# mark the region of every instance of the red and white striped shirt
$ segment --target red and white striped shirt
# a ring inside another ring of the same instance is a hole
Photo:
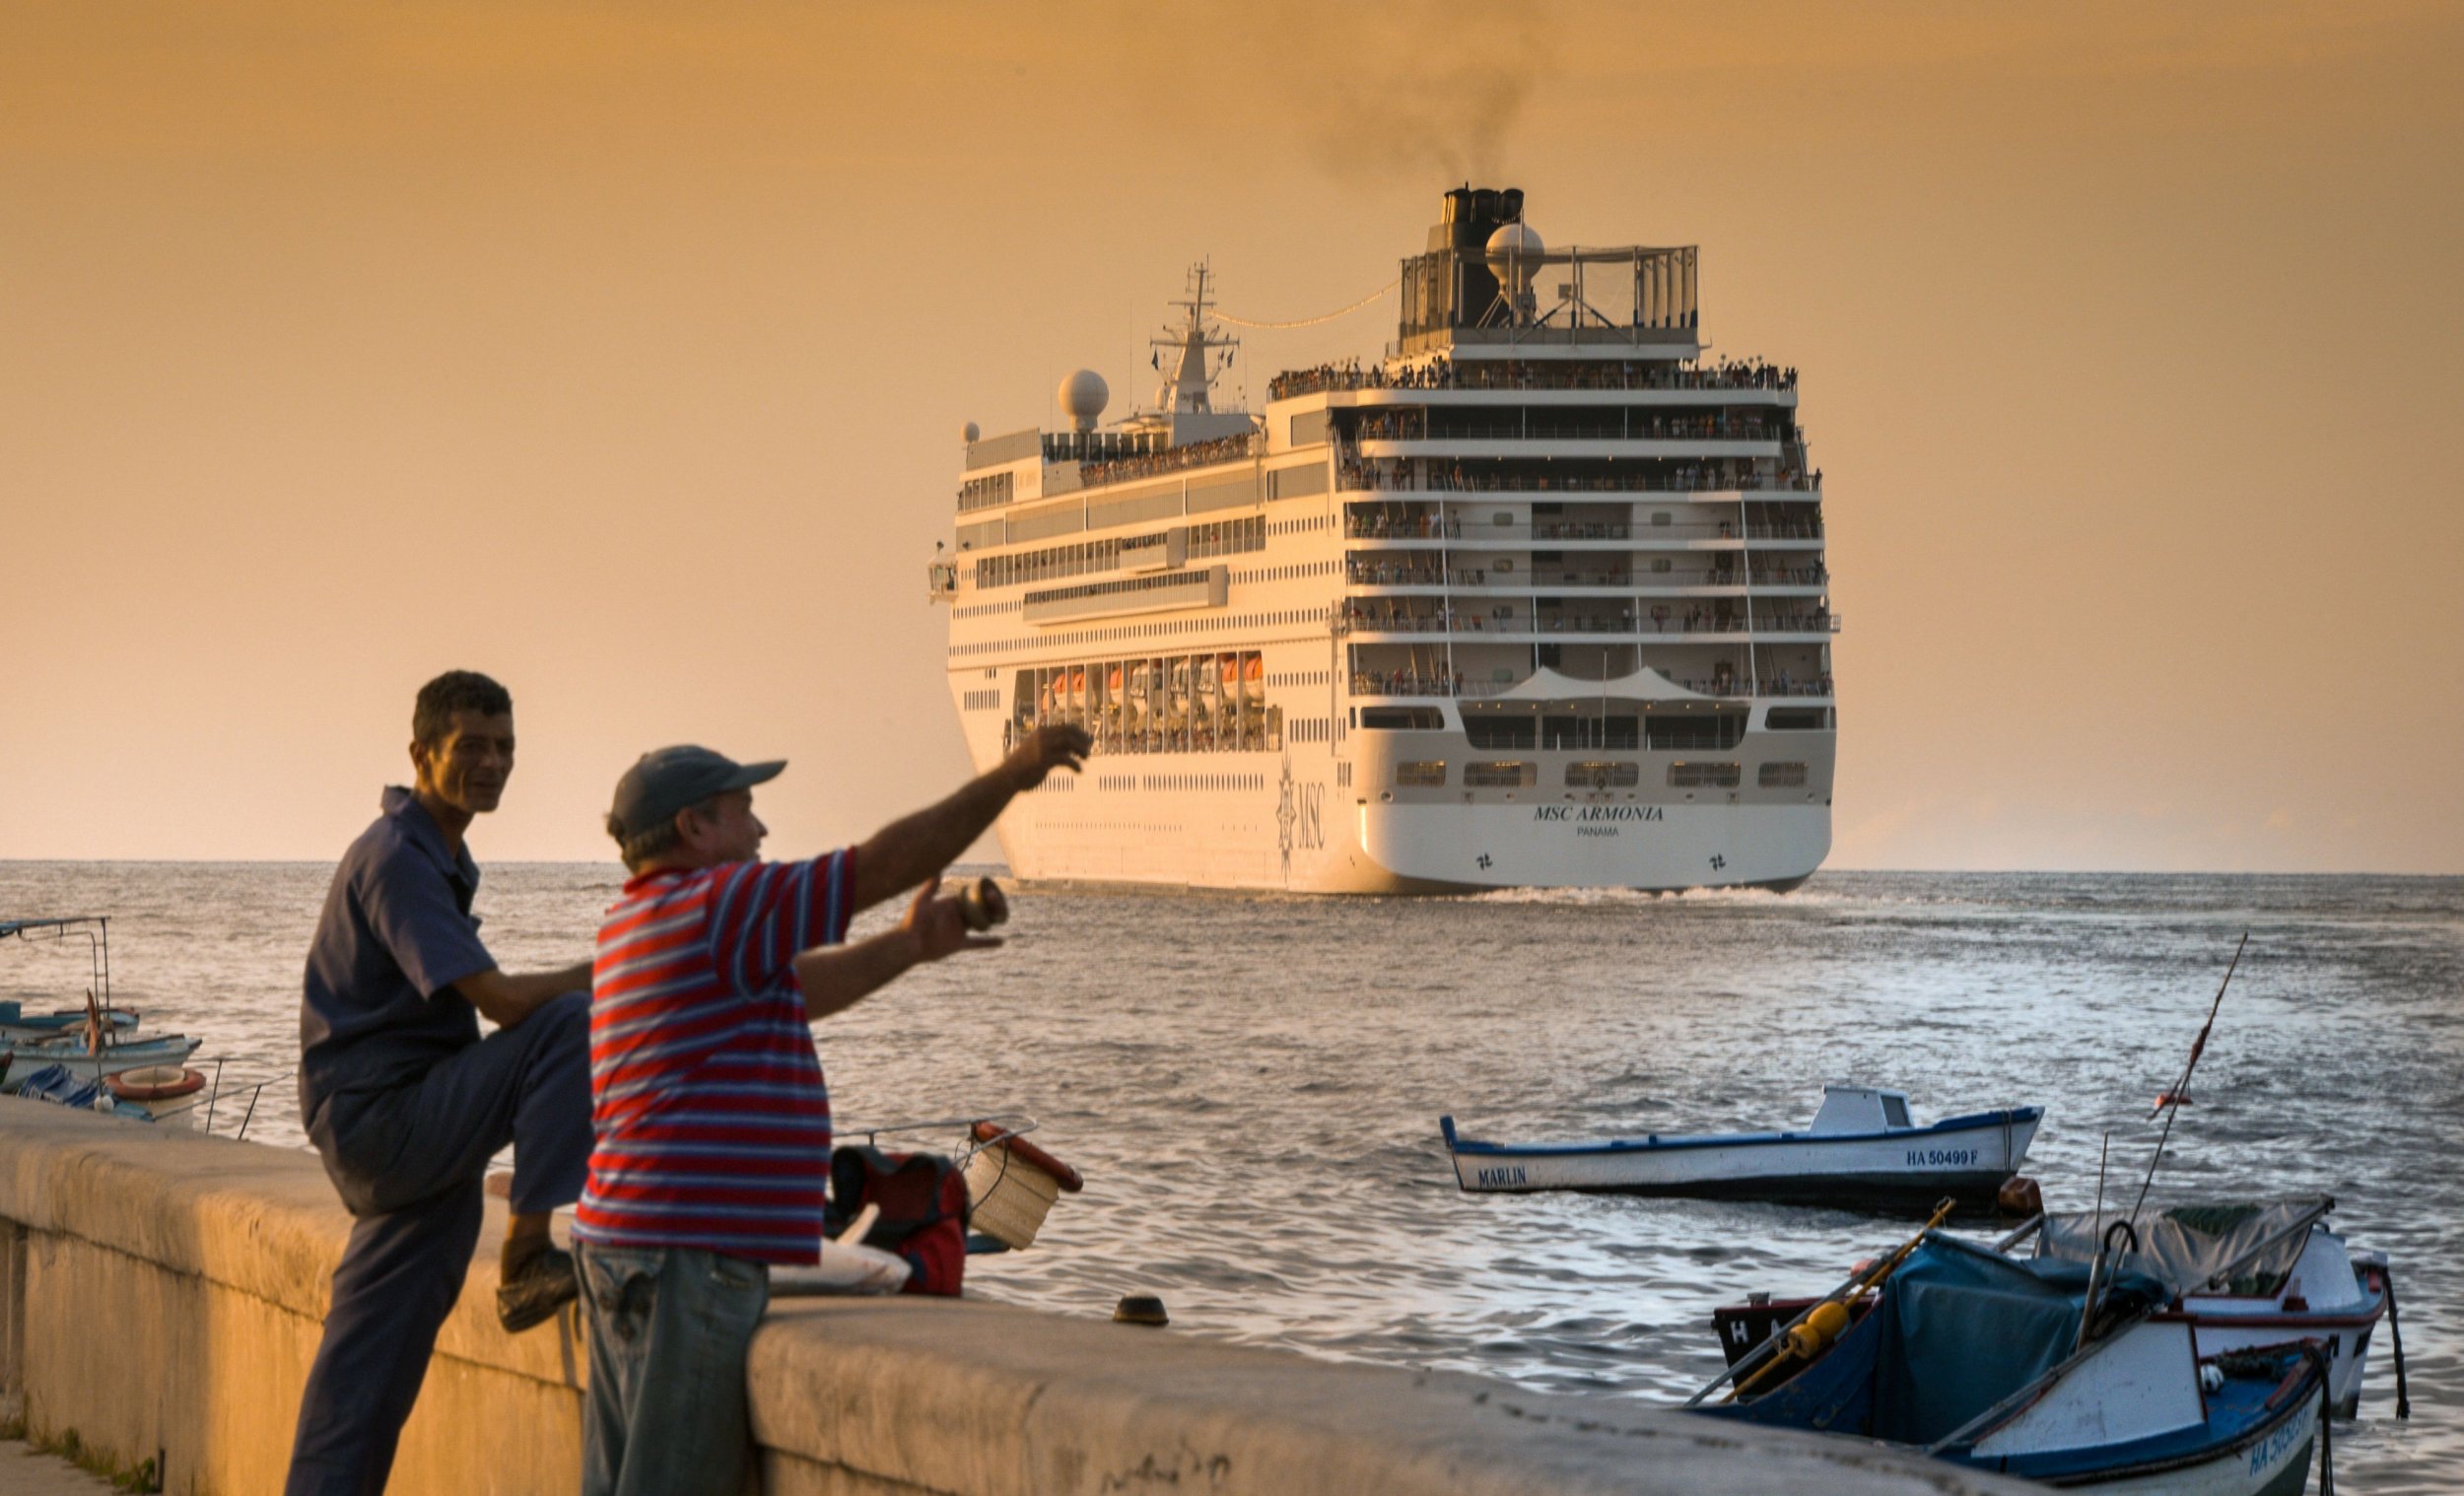
[[[573,1232],[578,1239],[613,1248],[697,1248],[756,1260],[807,1264],[818,1260],[831,1144],[831,1108],[792,958],[805,948],[842,941],[848,920],[852,850],[801,863],[736,863],[707,869],[656,871],[631,880],[601,925],[594,965],[590,1027],[593,1150]]]

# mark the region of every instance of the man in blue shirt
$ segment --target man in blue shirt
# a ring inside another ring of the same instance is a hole
[[[511,695],[487,676],[455,670],[429,682],[417,696],[410,748],[415,784],[383,791],[380,817],[347,850],[332,880],[306,967],[302,1019],[301,1117],[356,1223],[333,1278],[330,1311],[302,1400],[287,1487],[290,1496],[366,1496],[382,1490],[441,1326],[459,1295],[483,1221],[483,1176],[490,1158],[511,1142],[515,1162],[497,1308],[509,1331],[543,1323],[578,1292],[572,1261],[549,1238],[550,1212],[579,1198],[591,1145],[587,1041],[589,962],[526,977],[504,974],[480,940],[471,907],[479,875],[463,837],[474,816],[496,809],[514,759]],[[498,1026],[483,1040],[478,1015]]]

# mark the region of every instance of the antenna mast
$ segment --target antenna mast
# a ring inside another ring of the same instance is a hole
[[[1188,283],[1190,296],[1170,304],[1187,309],[1183,326],[1151,339],[1153,365],[1163,375],[1156,397],[1158,410],[1171,413],[1211,413],[1210,389],[1215,378],[1229,366],[1238,349],[1238,340],[1208,326],[1210,269],[1203,259],[1191,268]],[[1161,361],[1166,350],[1172,352],[1175,362],[1168,367]],[[1210,356],[1220,349],[1223,355],[1219,362]]]

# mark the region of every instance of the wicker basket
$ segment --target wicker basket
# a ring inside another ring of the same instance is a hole
[[[971,1202],[970,1227],[1018,1250],[1030,1246],[1061,1187],[1054,1176],[1021,1158],[1005,1143],[994,1143],[976,1152],[965,1165],[965,1179]]]

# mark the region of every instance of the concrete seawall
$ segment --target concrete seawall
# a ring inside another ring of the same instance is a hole
[[[748,1376],[766,1491],[783,1496],[1007,1496],[1153,1491],[1345,1496],[1379,1493],[1747,1493],[1764,1496],[2012,1492],[2036,1489],[1847,1443],[1724,1426],[1626,1401],[1535,1395],[1477,1378],[1347,1366],[978,1302],[878,1300],[788,1301],[774,1309],[754,1346]],[[126,1468],[157,1460],[166,1492],[251,1496],[280,1489],[299,1396],[349,1224],[313,1156],[0,1098],[0,1390],[20,1394],[35,1438],[77,1437]],[[565,1493],[579,1489],[580,1389],[587,1360],[574,1319],[513,1338],[492,1316],[497,1205],[404,1438],[391,1489],[406,1496]]]

